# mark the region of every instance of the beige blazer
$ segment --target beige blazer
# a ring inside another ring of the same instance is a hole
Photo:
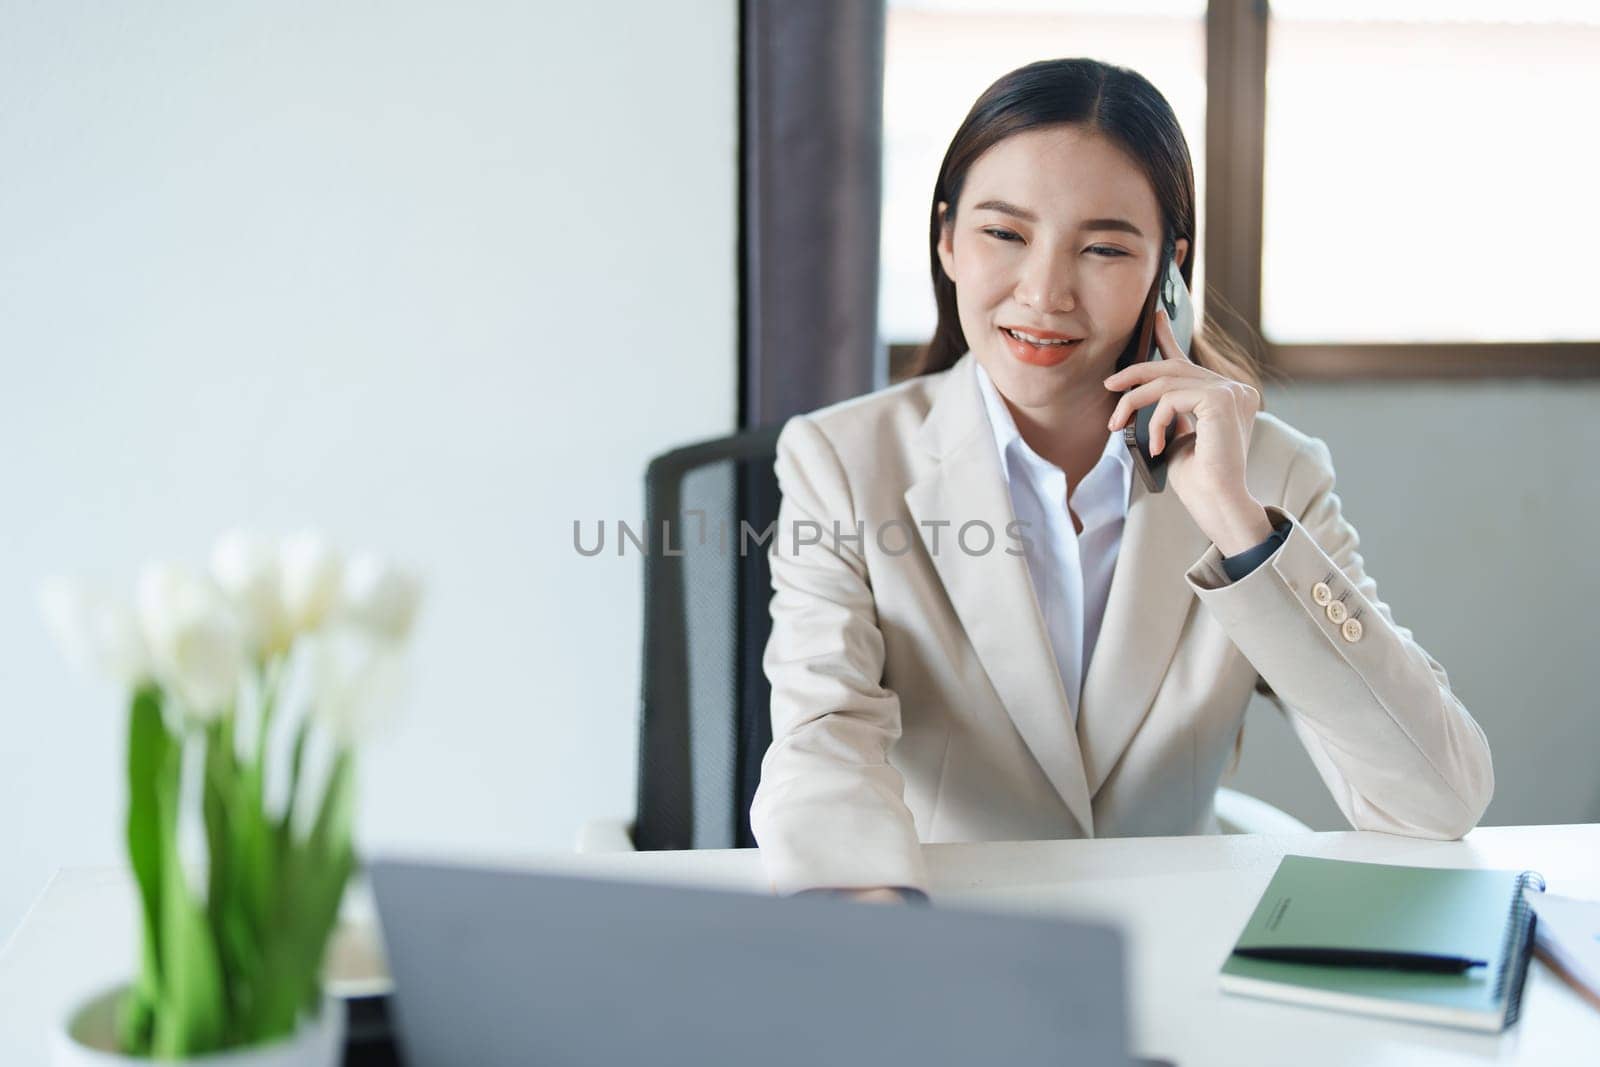
[[[919,843],[1215,833],[1214,792],[1241,739],[1245,707],[1259,679],[1281,709],[1352,827],[1429,838],[1458,838],[1476,824],[1494,792],[1491,757],[1485,734],[1452,692],[1445,670],[1393,618],[1363,567],[1356,530],[1343,518],[1327,445],[1265,412],[1257,416],[1247,459],[1247,485],[1276,523],[1290,517],[1293,531],[1272,557],[1235,584],[1173,490],[1150,494],[1136,477],[1103,624],[1085,676],[1075,727],[1018,542],[1005,533],[1014,516],[969,353],[950,369],[789,420],[778,441],[776,469],[784,498],[771,544],[773,632],[765,652],[774,735],[751,811],[752,827],[776,892],[820,886],[928,885]]]

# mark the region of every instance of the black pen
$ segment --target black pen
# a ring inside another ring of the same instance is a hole
[[[1372,967],[1435,973],[1461,973],[1473,967],[1486,966],[1489,961],[1457,956],[1393,951],[1337,949],[1317,947],[1278,946],[1267,948],[1237,948],[1232,954],[1248,958],[1332,966]]]

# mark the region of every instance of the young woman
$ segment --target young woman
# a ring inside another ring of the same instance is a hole
[[[976,103],[949,145],[934,191],[929,243],[939,325],[911,381],[790,420],[779,439],[776,467],[784,499],[771,556],[773,630],[766,651],[774,733],[750,816],[775,891],[846,890],[871,899],[926,892],[921,842],[1217,833],[1212,801],[1230,755],[1236,759],[1246,705],[1258,685],[1279,704],[1352,827],[1421,837],[1458,838],[1477,823],[1494,790],[1489,745],[1439,666],[1381,602],[1341,510],[1329,448],[1263,411],[1249,358],[1225,338],[1198,329],[1186,355],[1163,316],[1153,329],[1163,359],[1120,366],[1158,273],[1174,262],[1187,285],[1194,264],[1195,192],[1189,151],[1169,103],[1139,74],[1088,59],[1037,62],[1000,78]],[[1168,483],[1155,492],[1139,477],[1121,430],[1146,405],[1155,405],[1152,451],[1167,454]]]

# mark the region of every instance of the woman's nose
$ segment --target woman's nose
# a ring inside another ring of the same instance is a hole
[[[1019,303],[1043,314],[1071,311],[1076,308],[1071,273],[1067,265],[1054,255],[1035,255],[1025,263],[1014,294]]]

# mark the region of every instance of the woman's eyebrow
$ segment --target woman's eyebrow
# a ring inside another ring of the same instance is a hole
[[[1085,220],[1078,228],[1083,231],[1121,231],[1143,238],[1143,233],[1133,222],[1120,218],[1098,218]],[[1038,216],[1031,211],[1002,200],[987,200],[976,205],[974,210],[991,210],[1016,217],[1029,222],[1038,222]]]

